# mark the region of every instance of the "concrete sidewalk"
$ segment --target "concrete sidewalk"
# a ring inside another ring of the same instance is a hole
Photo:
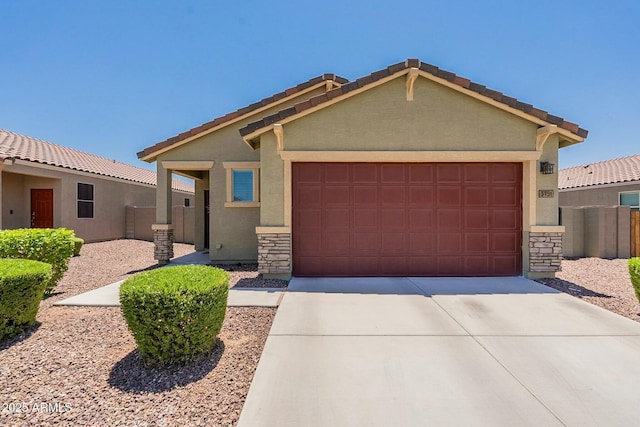
[[[231,288],[229,291],[227,306],[232,307],[250,306],[269,307],[277,307],[279,304],[284,292],[283,288]],[[119,295],[119,288],[123,281],[120,281],[82,294],[81,294],[56,302],[52,305],[61,306],[98,306],[96,307],[120,306]]]
[[[281,302],[241,414],[238,426],[427,426],[438,425],[515,426],[590,425],[625,426],[637,424],[640,401],[640,363],[640,324],[524,278],[486,278],[452,279],[441,278],[305,279],[294,278]]]

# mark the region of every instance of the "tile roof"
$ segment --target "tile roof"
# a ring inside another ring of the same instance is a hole
[[[214,119],[197,127],[193,128],[173,137],[146,148],[136,154],[141,158],[147,157],[161,150],[169,147],[186,139],[199,134],[207,130],[230,121],[257,110],[275,103],[285,98],[296,94],[323,82],[331,80],[340,84],[348,83],[348,80],[344,78],[331,73],[327,73],[316,77],[256,102],[250,105]]]
[[[81,171],[155,186],[157,182],[156,172],[126,164],[41,140],[0,129],[0,162],[6,159],[17,159],[45,164],[73,170]],[[173,179],[172,189],[187,192],[194,193],[194,186],[181,180]]]
[[[506,105],[573,133],[582,138],[586,138],[588,131],[575,124],[525,103],[479,84],[470,81],[470,80],[416,59],[407,59],[406,61],[395,64],[346,84],[316,96],[255,122],[251,123],[239,130],[243,137],[272,124],[343,95],[410,68],[416,68],[437,77]]]
[[[558,181],[559,189],[567,189],[617,183],[640,181],[640,154],[584,165],[559,170]]]

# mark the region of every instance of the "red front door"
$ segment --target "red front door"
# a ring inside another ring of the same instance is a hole
[[[31,228],[53,228],[53,189],[31,189]]]

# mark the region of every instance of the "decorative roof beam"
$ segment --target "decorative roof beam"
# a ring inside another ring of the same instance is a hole
[[[419,68],[410,68],[407,74],[406,79],[406,95],[407,101],[413,101],[414,97],[414,84],[417,79],[419,75]]]
[[[277,151],[280,152],[283,148],[283,139],[284,137],[283,132],[283,128],[282,124],[274,124],[273,126],[273,130],[276,137],[277,143]]]
[[[553,134],[558,132],[558,125],[546,125],[537,129],[536,144],[536,151],[542,151],[544,145],[548,138]]]

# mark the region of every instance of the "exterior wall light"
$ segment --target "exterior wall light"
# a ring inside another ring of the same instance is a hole
[[[540,162],[540,172],[543,174],[553,174],[554,172],[554,164],[549,162]]]

